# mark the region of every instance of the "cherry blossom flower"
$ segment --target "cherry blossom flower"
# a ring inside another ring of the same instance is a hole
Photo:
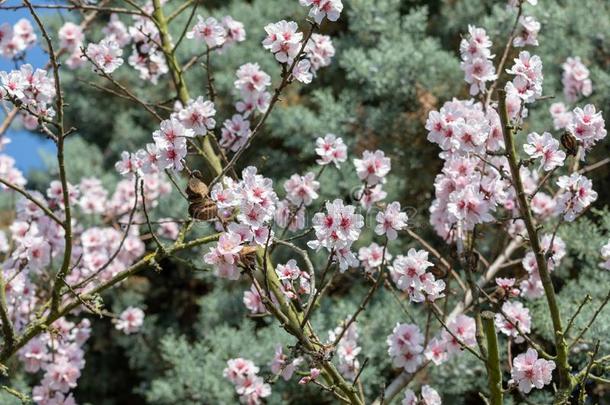
[[[221,137],[219,144],[224,148],[236,152],[242,148],[246,143],[251,134],[250,125],[250,121],[245,119],[241,114],[235,114],[232,118],[224,121],[221,131]]]
[[[592,182],[584,176],[574,172],[571,176],[562,176],[557,180],[557,184],[561,189],[557,199],[556,213],[561,214],[566,221],[571,222],[592,203],[597,199],[597,192],[592,189]]]
[[[566,128],[572,123],[573,119],[572,112],[568,111],[564,103],[559,102],[551,104],[549,111],[553,119],[553,125],[555,130],[558,130]]]
[[[541,158],[541,167],[546,171],[550,171],[557,167],[562,166],[567,155],[560,148],[559,141],[553,137],[550,133],[545,132],[541,135],[535,132],[528,134],[527,143],[523,145],[525,152],[533,158]]]
[[[413,324],[397,324],[394,328],[392,334],[387,337],[388,353],[392,359],[392,363],[394,367],[401,368],[410,373],[415,372],[423,360],[423,355],[422,357],[424,337],[420,331],[419,327]]]
[[[506,335],[514,338],[516,343],[520,343],[524,340],[517,328],[524,334],[530,333],[531,323],[531,318],[529,314],[529,310],[520,302],[516,301],[507,301],[502,306],[502,313],[497,313],[495,316],[495,323],[499,330]]]
[[[334,164],[338,169],[341,163],[345,162],[347,159],[347,148],[342,139],[343,138],[338,137],[333,134],[328,134],[323,138],[317,138],[315,152],[320,157],[316,162],[320,165]]]
[[[539,56],[535,55],[530,55],[529,51],[521,51],[518,58],[513,59],[515,63],[511,68],[506,70],[506,72],[516,76],[506,89],[507,92],[514,91],[525,103],[529,103],[533,102],[542,95],[542,83],[543,79],[542,68],[542,62]]]
[[[84,39],[84,35],[80,26],[75,24],[71,22],[66,22],[60,29],[58,33],[61,48],[65,49],[69,52],[72,52],[78,49],[81,45]]]
[[[299,0],[300,5],[308,7],[311,6],[311,8],[309,12],[309,16],[313,18],[317,25],[321,23],[325,16],[329,21],[337,21],[343,8],[342,0]]]
[[[208,130],[212,130],[216,124],[214,117],[216,113],[214,103],[208,100],[204,100],[202,96],[200,96],[195,100],[190,100],[188,104],[178,112],[178,118],[185,128],[192,129],[197,134],[205,135]]]
[[[491,60],[494,56],[490,52],[490,48],[492,44],[484,29],[475,27],[471,25],[468,27],[469,33],[467,38],[462,39],[460,46],[460,52],[462,60],[460,64],[461,69],[465,72],[465,81],[470,84],[470,94],[475,95],[486,90],[486,82],[495,80],[497,77],[494,66]]]
[[[267,313],[266,309],[261,296],[254,284],[248,290],[244,291],[243,298],[243,302],[246,308],[253,314],[262,314]]]
[[[291,63],[298,54],[301,47],[301,42],[303,38],[303,34],[301,32],[297,32],[299,26],[293,21],[280,20],[279,22],[266,25],[265,29],[267,36],[262,43],[264,48],[270,50],[275,56],[277,61],[281,63]]]
[[[304,377],[299,380],[299,384],[303,385],[307,384],[311,381],[315,380],[319,377],[320,373],[320,370],[316,368],[311,368],[308,375]]]
[[[295,371],[304,360],[304,358],[298,357],[289,362],[288,356],[283,353],[283,349],[281,345],[278,345],[275,350],[275,354],[274,357],[269,365],[272,373],[276,375],[280,375],[285,381],[289,381],[292,377]]]
[[[337,344],[335,353],[338,359],[338,368],[342,375],[353,382],[360,368],[360,365],[357,356],[361,351],[361,347],[358,346],[358,336],[357,323],[353,322],[345,331],[343,335]],[[329,342],[334,343],[344,328],[342,325],[329,332]]]
[[[510,297],[517,297],[520,293],[519,289],[514,287],[516,282],[515,278],[503,278],[497,277],[495,280],[497,286],[504,291],[505,296]]]
[[[439,338],[432,338],[428,344],[425,350],[424,355],[426,359],[432,361],[435,365],[439,365],[445,362],[448,358],[445,341]]]
[[[119,18],[118,14],[111,14],[110,18],[106,26],[102,30],[106,38],[117,43],[119,47],[123,47],[129,44],[131,38],[128,31],[126,26]]]
[[[523,47],[529,45],[538,46],[538,41],[537,36],[541,26],[539,22],[532,16],[525,16],[521,15],[519,19],[519,30],[517,34],[513,40],[513,46],[518,47]]]
[[[451,333],[444,329],[442,330],[441,335],[446,344],[448,354],[454,354],[460,352],[463,346],[472,346],[476,345],[476,340],[475,335],[476,329],[475,320],[472,318],[462,314],[458,315],[446,325]]]
[[[514,358],[512,371],[511,373],[512,381],[517,384],[520,391],[527,394],[534,388],[542,389],[545,385],[550,384],[552,377],[552,372],[556,366],[553,360],[538,359],[538,354],[536,350],[530,348],[524,353],[520,354]]]
[[[563,90],[566,100],[570,102],[576,102],[581,96],[588,97],[592,92],[592,83],[589,77],[590,75],[589,69],[584,65],[579,57],[569,57],[562,65],[563,72],[562,77]]]
[[[376,220],[378,224],[375,229],[376,234],[381,235],[386,235],[389,240],[394,240],[398,237],[397,232],[407,227],[408,217],[406,213],[400,211],[400,203],[395,201],[389,204],[384,211],[377,213]]]
[[[313,33],[310,39],[307,43],[304,50],[307,58],[311,64],[311,70],[313,74],[322,67],[330,65],[332,57],[335,55],[335,49],[332,43],[330,36],[321,34]]]
[[[437,391],[428,385],[423,385],[421,389],[422,400],[424,405],[441,405],[442,401],[440,396]]]
[[[317,250],[323,247],[329,251],[334,252],[336,257],[340,262],[340,267],[342,271],[346,270],[350,263],[358,261],[349,251],[350,246],[359,238],[360,230],[364,224],[364,219],[362,215],[355,213],[355,207],[350,205],[345,206],[342,200],[337,199],[332,202],[325,203],[326,212],[320,212],[315,214],[313,218],[312,223],[315,233],[316,239],[308,242],[309,247]]]
[[[245,41],[246,37],[246,32],[243,23],[233,19],[231,16],[226,16],[221,21],[222,25],[225,30],[225,38],[224,45],[230,45],[239,42]]]
[[[86,54],[95,64],[100,69],[105,73],[110,74],[123,64],[123,60],[121,57],[123,52],[117,43],[110,39],[104,39],[98,44],[90,43],[87,47]],[[97,69],[94,66],[94,71]]]
[[[359,179],[365,183],[372,186],[380,183],[384,183],[385,179],[391,168],[390,158],[386,157],[383,151],[377,150],[373,152],[367,150],[363,152],[362,159],[353,159]]]
[[[311,83],[312,79],[313,79],[313,75],[311,71],[311,62],[307,59],[302,59],[297,63],[292,72],[292,76],[298,81],[306,84]]]
[[[254,405],[262,403],[261,399],[271,395],[271,388],[269,384],[265,383],[263,379],[257,375],[259,368],[254,365],[250,360],[239,358],[235,359],[230,359],[227,363],[227,368],[224,369],[223,374],[225,378],[229,379],[235,386],[236,393],[240,396],[240,400],[245,403]]]
[[[390,261],[392,257],[386,250],[384,254],[384,248],[376,243],[372,242],[368,247],[361,247],[358,252],[358,258],[362,266],[367,273],[371,273],[375,271],[377,267],[381,266],[383,261]]]
[[[214,48],[222,45],[225,41],[226,32],[222,24],[218,22],[215,18],[211,17],[204,19],[201,15],[197,15],[198,21],[192,29],[192,30],[186,33],[186,39],[196,39],[203,40],[208,48]]]
[[[129,307],[123,311],[116,322],[115,327],[118,330],[128,335],[133,333],[137,333],[143,325],[144,317],[144,312],[140,308],[134,307]]]
[[[320,183],[317,181],[314,173],[308,172],[304,177],[297,174],[292,175],[284,184],[284,188],[286,192],[286,198],[293,204],[298,207],[303,206],[308,206],[312,204],[313,200],[317,199],[319,196],[317,192],[320,187]]]
[[[597,111],[593,105],[589,104],[582,108],[578,107],[573,110],[572,117],[572,122],[567,126],[567,130],[581,143],[585,150],[589,150],[596,143],[606,137],[607,133],[604,120],[601,111]],[[584,161],[584,154],[581,155]]]
[[[383,191],[382,184],[378,184],[372,187],[364,184],[354,194],[355,199],[360,202],[361,206],[368,211],[369,211],[379,202],[383,200],[387,197],[387,192]]]

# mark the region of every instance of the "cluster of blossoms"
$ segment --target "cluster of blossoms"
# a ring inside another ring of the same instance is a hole
[[[337,261],[342,272],[351,266],[356,266],[360,264],[351,250],[352,245],[359,237],[361,229],[364,225],[364,219],[362,215],[356,213],[356,208],[351,205],[345,205],[342,200],[337,199],[332,202],[326,202],[325,207],[327,212],[320,212],[315,214],[313,218],[312,223],[315,233],[316,239],[308,242],[308,246],[313,249],[317,250],[324,248],[330,252],[332,261]]]
[[[577,215],[581,213],[593,203],[597,198],[597,192],[592,189],[592,181],[578,173],[574,173],[569,176],[561,176],[557,181],[560,191],[557,197],[557,206],[556,210],[558,214],[563,215],[564,220],[570,222],[575,220]]]
[[[224,218],[229,218],[236,212],[235,221],[226,226],[226,231],[221,234],[218,243],[203,257],[206,263],[214,266],[219,277],[235,280],[239,278],[240,251],[246,246],[265,246],[272,236],[271,231],[268,225],[273,217],[278,200],[271,180],[260,175],[255,167],[249,166],[242,171],[242,180],[237,182],[227,178],[215,185],[211,191],[211,196]]]
[[[584,108],[576,107],[571,114],[572,120],[567,126],[567,130],[574,136],[582,147],[579,153],[580,157],[584,160],[586,152],[592,148],[595,144],[603,139],[607,136],[607,131],[605,127],[605,123],[601,111],[596,111],[595,105],[587,104]]]
[[[538,55],[530,55],[529,51],[520,51],[518,58],[514,58],[514,65],[505,71],[515,77],[505,85],[505,90],[507,95],[506,102],[509,116],[514,119],[519,119],[527,116],[527,110],[523,104],[532,103],[542,95],[542,85],[543,81],[542,66],[542,61]]]
[[[343,5],[341,0],[299,0],[299,3],[303,6],[307,7],[311,7],[309,12],[309,16],[313,18],[316,24],[321,24],[322,20],[326,17],[330,21],[337,21],[343,9]]]
[[[287,355],[283,353],[283,349],[281,345],[278,345],[276,348],[274,357],[269,365],[271,372],[275,375],[281,376],[285,381],[289,381],[292,377],[297,368],[304,362],[304,358],[300,357],[295,358],[290,361]]]
[[[523,268],[528,272],[528,278],[520,283],[521,295],[529,299],[539,298],[544,294],[544,290],[539,273],[535,255],[533,251],[528,251],[522,260]],[[566,253],[564,241],[558,235],[545,234],[541,239],[540,244],[542,249],[549,257],[547,261],[547,266],[549,271],[553,271],[556,267],[560,265],[561,260],[565,257]]]
[[[534,17],[530,16],[521,16],[519,19],[519,30],[513,40],[513,46],[518,47],[522,47],[530,45],[534,46],[538,46],[538,42],[537,38],[541,25]]]
[[[341,339],[337,344],[335,349],[335,353],[338,359],[337,363],[339,372],[346,378],[351,381],[354,381],[360,368],[360,364],[357,358],[358,355],[361,351],[361,347],[358,346],[358,334],[356,322],[353,322],[345,331]],[[339,326],[330,332],[329,330],[329,342],[334,343],[345,327]]]
[[[494,57],[490,50],[492,43],[484,29],[473,26],[468,27],[469,34],[467,38],[463,38],[460,44],[460,54],[462,60],[460,66],[465,74],[465,81],[470,84],[470,94],[474,96],[486,90],[486,82],[494,81],[497,77],[492,60]]]
[[[444,296],[443,292],[445,288],[445,284],[443,280],[436,280],[434,275],[426,270],[434,264],[428,261],[428,252],[423,250],[416,251],[413,247],[407,252],[407,256],[399,255],[394,259],[392,266],[389,267],[390,274],[394,282],[399,289],[408,293],[412,302],[420,302],[427,301],[432,302]]]
[[[86,56],[92,61],[94,65],[93,69],[95,71],[99,69],[104,73],[108,74],[112,73],[124,63],[123,59],[121,58],[123,51],[115,41],[106,38],[101,40],[98,44],[92,43],[89,44],[85,52]]]
[[[517,384],[520,391],[524,393],[529,393],[534,387],[540,389],[551,382],[552,378],[552,372],[556,366],[554,361],[550,360],[539,359],[537,350],[529,348],[526,352],[519,355],[514,358],[511,374],[512,378],[510,382]]]
[[[381,266],[386,262],[388,262],[392,259],[392,255],[383,247],[373,242],[368,246],[360,248],[358,252],[358,258],[362,267],[367,274],[370,274],[374,272]]]
[[[237,78],[234,84],[239,93],[240,98],[236,105],[236,110],[243,115],[241,121],[243,122],[244,118],[248,118],[253,112],[257,111],[264,113],[268,107],[272,95],[266,90],[271,84],[271,78],[267,73],[260,69],[259,65],[255,63],[246,63],[239,68],[236,73]],[[249,136],[250,129],[248,124],[246,128],[237,128],[239,131],[232,130],[230,126],[227,129],[228,131],[227,135],[223,134],[223,139],[228,138],[232,144],[236,142],[232,139],[240,140]],[[231,147],[225,146],[225,148],[231,149]],[[243,144],[245,140],[238,143]],[[235,115],[232,121],[236,120]]]
[[[319,68],[329,65],[332,57],[336,53],[329,36],[313,33],[306,43],[303,45],[303,33],[298,31],[298,26],[296,22],[283,20],[276,23],[268,24],[265,28],[267,36],[262,43],[264,48],[269,50],[274,54],[277,61],[290,66],[294,63],[294,67],[291,73],[293,78],[303,83],[310,83]],[[327,5],[332,2],[326,1]],[[298,60],[295,64],[296,57]]]
[[[443,329],[440,336],[431,339],[426,348],[424,354],[425,358],[437,365],[442,364],[453,356],[462,352],[465,346],[472,347],[476,345],[476,326],[474,318],[461,314],[447,322],[447,329]]]
[[[311,294],[310,276],[309,273],[301,270],[294,259],[290,259],[286,264],[277,264],[275,271],[281,283],[281,289],[286,298],[290,300],[295,299],[299,296],[305,294]]]
[[[13,25],[12,26],[8,23],[4,23],[0,24],[0,56],[3,56],[7,58],[15,58],[37,42],[37,36],[30,21],[24,18],[22,18]]]
[[[265,383],[263,378],[257,375],[260,369],[251,361],[241,358],[227,360],[227,368],[224,369],[223,374],[229,381],[235,385],[235,390],[240,398],[240,402],[250,405],[257,405],[263,403],[263,399],[271,394],[271,388],[269,384]]]
[[[37,203],[25,198],[18,198],[16,204],[16,217],[10,227],[10,244],[6,235],[2,233],[0,248],[4,252],[2,267],[3,277],[6,282],[6,297],[7,311],[16,333],[22,333],[29,323],[40,316],[36,311],[48,298],[48,275],[53,262],[60,262],[65,249],[65,229],[44,213],[40,206],[46,207],[58,218],[65,217],[62,184],[58,181],[52,181],[46,191],[46,196],[36,191],[27,191]],[[111,226],[97,227],[86,227],[75,219],[81,214],[90,216],[98,215],[109,224],[126,220],[130,211],[135,209],[136,196],[134,182],[127,180],[120,181],[111,197],[98,179],[83,178],[78,185],[67,184],[69,204],[72,208],[73,222],[73,242],[69,265],[70,270],[65,277],[65,282],[74,293],[85,295],[97,286],[108,281],[130,266],[144,254],[144,244],[140,238],[137,225],[133,225],[127,230],[122,231]],[[19,357],[29,373],[45,372],[39,385],[34,388],[32,398],[39,404],[75,404],[69,391],[75,387],[84,364],[84,354],[82,348],[90,333],[89,321],[85,318],[78,325],[61,318],[49,327],[49,334],[43,334],[33,339],[19,351]],[[152,208],[160,194],[169,192],[168,185],[153,177],[145,185],[145,195]],[[121,329],[127,332],[137,327],[138,319],[125,315]]]
[[[24,125],[27,129],[33,130],[38,127],[40,121],[48,120],[54,117],[55,112],[51,104],[56,95],[55,81],[51,72],[41,69],[35,69],[29,64],[24,64],[18,69],[10,72],[0,71],[0,99],[4,99],[9,100],[14,103],[20,103]]]
[[[524,146],[524,151],[533,159],[540,159],[540,167],[545,171],[550,171],[558,167],[563,166],[566,155],[560,148],[560,144],[558,140],[553,137],[550,133],[545,132],[541,135],[535,132],[529,134],[527,138],[527,142]]]
[[[147,144],[145,148],[132,153],[126,151],[122,152],[121,159],[115,166],[118,172],[122,175],[130,177],[137,173],[141,175],[155,174],[161,170],[168,169],[180,171],[184,168],[184,160],[188,151],[188,142],[197,135],[204,135],[215,127],[216,123],[214,117],[216,113],[214,104],[200,96],[195,100],[190,100],[186,106],[177,105],[177,111],[173,112],[168,119],[161,122],[158,130],[154,131],[152,135],[154,143]]]
[[[323,138],[317,138],[315,152],[319,157],[316,162],[320,165],[323,166],[333,163],[338,169],[341,163],[345,162],[347,159],[347,147],[341,138],[336,136],[333,134],[328,134]]]
[[[316,174],[309,172],[304,176],[293,174],[284,184],[284,188],[286,192],[286,198],[278,203],[278,208],[275,215],[275,220],[278,225],[293,231],[301,229],[305,226],[305,207],[309,206],[319,197],[318,192],[320,184],[316,179]]]
[[[495,325],[501,332],[510,337],[514,338],[516,343],[520,343],[524,340],[520,333],[527,334],[531,332],[531,318],[529,314],[529,310],[520,302],[516,301],[507,301],[501,306],[502,312],[495,315]]]
[[[18,353],[19,359],[23,362],[25,371],[33,374],[44,373],[40,385],[33,387],[32,398],[37,404],[47,405],[45,404],[75,405],[76,403],[70,391],[76,387],[85,363],[83,346],[88,339],[91,333],[90,321],[85,318],[77,324],[61,318],[51,325],[51,333],[38,336],[29,341]]]
[[[405,396],[401,404],[404,405],[441,405],[442,403],[441,398],[437,391],[428,385],[423,385],[421,388],[421,401],[417,396],[413,390],[409,389],[405,390]]]
[[[569,57],[562,65],[563,71],[562,76],[562,80],[564,96],[568,102],[575,102],[582,97],[588,97],[592,92],[592,83],[589,77],[590,73],[588,68],[584,65],[579,57]]]
[[[391,169],[391,162],[390,158],[386,157],[383,151],[377,150],[373,152],[365,149],[361,159],[353,159],[357,174],[362,183],[360,189],[356,191],[355,196],[360,203],[360,205],[368,211],[377,203],[386,198],[387,194],[382,188],[386,181],[386,177],[389,173]],[[402,217],[404,223],[407,219]]]
[[[462,232],[473,229],[474,225],[492,221],[492,213],[498,205],[510,205],[508,190],[511,184],[505,179],[508,163],[504,157],[489,155],[488,160],[479,158],[488,151],[498,151],[504,146],[498,114],[492,108],[485,112],[481,104],[471,101],[452,100],[444,104],[440,111],[431,111],[425,126],[428,131],[428,140],[439,145],[443,151],[439,156],[445,161],[442,171],[435,179],[435,193],[436,197],[431,206],[431,222],[438,234],[445,239],[450,240],[461,236]]]
[[[135,333],[139,331],[143,324],[145,315],[143,311],[139,308],[135,307],[129,307],[123,311],[118,318],[115,323],[115,328],[120,331],[127,335]]]
[[[168,69],[162,50],[158,46],[161,42],[160,35],[153,21],[141,15],[132,15],[133,23],[128,28],[120,19],[118,15],[112,14],[107,24],[102,30],[104,37],[99,43],[89,43],[83,53],[82,49],[85,37],[82,27],[71,22],[67,22],[59,29],[60,47],[69,55],[66,61],[66,66],[72,69],[83,67],[88,58],[94,63],[93,69],[109,74],[115,71],[124,62],[121,57],[123,53],[122,48],[132,44],[132,52],[128,59],[128,63],[139,73],[141,79],[156,84],[159,77],[167,73]],[[148,2],[142,10],[152,13],[153,9],[152,3]]]
[[[78,25],[72,22],[67,22],[58,30],[58,35],[60,42],[60,48],[69,55],[66,61],[68,67],[73,69],[81,66],[82,62],[81,55],[82,57],[81,49],[85,37],[82,28]]]
[[[424,344],[424,337],[417,325],[413,324],[397,324],[394,328],[391,335],[387,336],[388,353],[392,359],[393,366],[397,368],[401,368],[410,373],[414,373],[423,361],[422,353],[424,349],[422,345]]]
[[[238,42],[243,42],[246,38],[246,34],[244,26],[241,22],[235,20],[230,16],[225,16],[220,22],[216,19],[212,17],[204,19],[201,15],[197,16],[198,22],[193,26],[192,30],[186,33],[186,38],[189,39],[203,40],[208,49],[217,49],[225,47]]]

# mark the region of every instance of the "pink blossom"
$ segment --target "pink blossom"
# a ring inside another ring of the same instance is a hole
[[[520,302],[516,301],[507,301],[502,306],[502,313],[497,313],[495,316],[495,323],[499,330],[506,335],[515,338],[515,343],[521,343],[523,338],[517,329],[517,326],[524,335],[530,333],[531,323],[531,318],[529,314],[529,310]]]
[[[298,54],[301,47],[301,42],[303,38],[303,34],[297,31],[298,27],[297,22],[282,20],[278,22],[266,25],[265,29],[267,36],[262,43],[264,48],[270,50],[275,56],[277,61],[281,63],[291,63]]]
[[[284,184],[284,188],[287,194],[286,197],[290,202],[296,206],[309,206],[313,201],[319,197],[318,192],[320,185],[313,172],[308,172],[304,177],[297,174],[292,175]]]
[[[58,33],[61,48],[65,48],[68,52],[72,52],[78,49],[81,45],[84,39],[84,35],[82,31],[81,27],[71,22],[66,22],[60,29]]]
[[[538,41],[537,37],[541,26],[539,22],[532,16],[524,16],[522,15],[519,19],[519,30],[517,34],[513,40],[513,46],[518,47],[523,47],[529,45],[538,46]]]
[[[342,139],[343,138],[338,137],[333,134],[328,134],[323,138],[317,138],[315,152],[320,157],[316,162],[320,165],[326,165],[332,163],[338,168],[341,164],[347,160],[347,148]]]
[[[86,54],[95,64],[100,69],[105,73],[109,74],[114,72],[119,67],[123,64],[124,60],[121,57],[123,52],[117,43],[110,39],[104,39],[98,44],[90,43],[87,47]],[[94,72],[96,69],[94,66]]]
[[[144,320],[144,312],[140,308],[134,307],[129,307],[123,311],[116,322],[115,328],[120,331],[128,335],[130,334],[139,332],[139,331],[143,324]]]
[[[534,387],[540,389],[551,382],[552,378],[552,371],[556,368],[554,361],[550,360],[538,359],[538,354],[536,350],[530,348],[526,352],[515,357],[513,361],[513,366],[511,374],[512,379],[518,386],[519,390],[526,394],[530,392]]]
[[[321,23],[325,16],[329,21],[337,21],[343,8],[342,0],[299,0],[299,3],[303,6],[312,6],[309,12],[309,16],[313,18],[317,25]]]
[[[406,228],[407,226],[408,217],[406,213],[400,211],[400,203],[395,201],[389,204],[384,211],[378,213],[376,217],[377,225],[374,232],[379,235],[386,235],[389,240],[394,240],[398,237],[397,232]]]
[[[530,158],[541,158],[541,167],[546,171],[550,171],[557,167],[562,166],[567,155],[560,148],[559,141],[553,137],[550,133],[545,132],[541,135],[535,132],[528,134],[527,143],[523,147],[526,153],[532,157]]]
[[[588,68],[582,63],[580,57],[570,57],[562,64],[563,71],[562,76],[562,80],[564,95],[567,101],[574,102],[578,100],[581,96],[588,97],[592,92],[592,83],[589,77],[590,73]]]
[[[584,176],[574,172],[571,176],[562,176],[557,180],[557,184],[560,188],[560,192],[557,198],[556,212],[564,217],[566,221],[571,222],[592,203],[597,199],[597,192],[592,189],[592,182]]]
[[[391,169],[391,165],[390,158],[386,157],[383,151],[377,150],[373,152],[367,150],[363,152],[362,159],[354,159],[354,164],[359,178],[365,183],[369,185],[374,185],[385,182],[385,178]]]
[[[208,48],[214,48],[222,45],[225,41],[225,37],[226,33],[224,28],[215,18],[211,17],[204,19],[201,15],[197,15],[198,21],[190,31],[186,33],[186,39],[194,39],[203,40]]]

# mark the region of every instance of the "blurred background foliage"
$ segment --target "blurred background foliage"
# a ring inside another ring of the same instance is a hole
[[[347,0],[340,22],[322,25],[322,32],[332,35],[337,52],[332,65],[320,71],[310,86],[291,86],[269,119],[259,139],[242,159],[241,166],[255,164],[264,175],[274,178],[282,195],[281,183],[293,173],[303,173],[315,167],[314,144],[316,137],[332,132],[344,138],[353,158],[365,149],[380,148],[391,156],[393,169],[387,189],[389,197],[411,208],[411,224],[445,255],[450,251],[429,229],[427,210],[433,195],[433,180],[440,167],[437,147],[427,142],[424,126],[428,112],[453,97],[468,98],[457,53],[460,37],[470,24],[485,27],[493,39],[495,53],[500,54],[515,16],[505,8],[505,1],[483,0]],[[79,402],[97,404],[213,404],[237,402],[232,385],[221,377],[227,359],[240,356],[254,360],[266,373],[277,342],[288,346],[294,343],[271,319],[249,317],[242,303],[242,292],[250,287],[246,281],[229,283],[175,261],[165,260],[159,273],[151,269],[127,281],[121,288],[104,296],[107,307],[117,314],[129,305],[142,306],[146,313],[144,332],[134,336],[121,336],[107,319],[95,320],[86,358],[87,364],[75,395]],[[538,7],[526,7],[526,14],[534,14],[542,24],[538,48],[531,50],[543,58],[545,81],[543,94],[556,97],[535,104],[523,132],[552,130],[548,106],[555,101],[562,101],[561,65],[568,56],[579,56],[591,71],[594,93],[579,104],[592,103],[604,111],[606,122],[610,122],[610,2],[606,0],[539,0]],[[75,184],[83,176],[99,176],[109,188],[119,181],[113,167],[121,151],[138,149],[150,140],[155,124],[139,106],[91,87],[89,81],[108,86],[86,68],[75,72],[63,71],[68,125],[79,129],[66,146],[69,180]],[[304,22],[306,11],[296,0],[217,0],[198,3],[198,15],[221,17],[228,14],[245,24],[247,41],[211,58],[217,93],[217,124],[233,115],[235,70],[243,63],[256,62],[277,80],[280,70],[273,57],[261,47],[265,24],[287,18]],[[599,247],[609,238],[610,214],[602,209],[609,202],[610,178],[607,167],[590,173],[599,196],[597,210],[573,225],[561,227],[560,237],[569,242],[569,259],[554,275],[564,315],[572,313],[586,291],[594,297],[594,303],[586,307],[576,326],[582,326],[608,291],[608,282],[597,266]],[[392,370],[385,342],[395,323],[408,321],[390,293],[378,294],[359,320],[361,359],[370,358],[361,378],[368,398],[372,400],[399,371]],[[486,388],[482,369],[466,354],[440,367],[431,368],[412,383],[415,388],[424,382],[436,387],[448,404],[482,403],[476,392]],[[354,311],[367,288],[361,275],[348,272],[338,279],[313,321],[322,335]],[[155,85],[138,80],[136,72],[125,65],[113,75],[145,101],[174,103],[167,96],[174,94],[168,77]],[[293,382],[275,382],[269,403],[330,403],[334,400],[315,388],[298,386]],[[323,175],[320,201],[337,196],[349,199],[356,182],[351,164],[345,164],[341,171],[329,170]],[[550,323],[543,300],[525,303],[534,313],[534,333],[551,349]],[[152,216],[186,218],[186,203],[175,193],[161,201]],[[186,75],[191,96],[206,95],[205,69],[197,63]],[[56,174],[54,157],[48,156],[46,169],[28,173],[32,187],[43,189]],[[495,229],[490,226],[481,243],[481,250],[488,258],[500,250],[503,242],[492,237]],[[610,336],[610,311],[604,310],[589,336]],[[184,62],[203,50],[200,44],[185,39],[177,56]],[[587,388],[598,403],[609,403],[607,387],[594,385]],[[394,256],[416,245],[408,237],[390,247]],[[47,17],[55,32],[65,20],[79,20],[74,14]],[[607,140],[593,151],[590,162],[609,155],[610,144]],[[179,36],[189,15],[185,12],[172,23],[174,38]],[[98,40],[107,15],[103,15],[87,39]],[[203,249],[182,255],[201,266]],[[539,392],[530,398],[534,403],[548,403],[548,393]],[[11,383],[22,388],[30,377],[16,376]],[[281,262],[289,258],[279,248],[274,261]],[[406,304],[414,317],[423,317],[416,306]],[[171,0],[166,5],[168,13],[182,2]],[[522,399],[516,395],[507,400],[518,404]],[[581,366],[586,360],[584,354],[575,359]],[[609,352],[610,344],[606,338],[602,351]],[[522,271],[517,267],[506,269],[506,273]],[[3,393],[1,403],[13,401]],[[365,245],[373,235],[363,235]]]

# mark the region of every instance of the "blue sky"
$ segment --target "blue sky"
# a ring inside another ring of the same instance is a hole
[[[41,150],[54,151],[54,145],[52,141],[46,139],[40,135],[21,129],[17,122],[7,131],[6,135],[11,139],[11,143],[6,146],[3,152],[15,158],[17,167],[21,170],[27,173],[30,169],[43,167],[43,163],[39,153]],[[0,24],[6,22],[13,24],[22,18],[28,18],[36,28],[36,26],[32,18],[26,8],[14,11],[2,10],[0,13]],[[48,57],[38,45],[27,50],[26,61],[35,67],[44,67],[48,61]],[[0,70],[7,71],[14,69],[14,61],[0,56]],[[13,0],[9,0],[3,5],[10,5],[21,4],[21,1]],[[4,114],[0,108],[0,114]]]

